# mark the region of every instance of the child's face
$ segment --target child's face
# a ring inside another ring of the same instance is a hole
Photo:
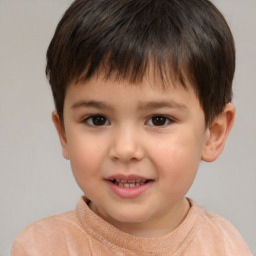
[[[108,221],[121,229],[127,224],[132,225],[136,223],[151,225],[157,225],[168,216],[172,218],[184,211],[185,203],[184,197],[192,184],[196,174],[204,146],[208,136],[208,130],[205,126],[204,114],[199,102],[192,89],[185,90],[179,85],[163,89],[161,85],[155,86],[150,81],[145,79],[140,85],[136,86],[124,81],[106,80],[94,77],[90,81],[70,86],[67,91],[64,106],[64,123],[65,131],[63,145],[63,155],[70,160],[74,176],[78,184],[87,197],[92,201],[91,208]]]

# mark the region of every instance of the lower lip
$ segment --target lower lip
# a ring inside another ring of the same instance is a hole
[[[123,187],[119,186],[108,180],[107,183],[110,188],[114,193],[120,197],[128,199],[133,198],[139,197],[141,195],[148,190],[151,186],[153,182],[154,181],[150,181],[142,185],[135,187]]]

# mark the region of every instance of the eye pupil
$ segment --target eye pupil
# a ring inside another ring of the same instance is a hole
[[[156,126],[162,126],[166,124],[166,117],[160,116],[154,116],[156,117],[152,117],[152,123]]]
[[[93,118],[92,116],[92,121],[93,125],[98,126],[104,125],[106,122],[106,118],[102,116],[94,116]]]

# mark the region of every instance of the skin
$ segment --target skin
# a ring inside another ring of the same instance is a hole
[[[183,221],[187,214],[190,206],[185,196],[192,184],[196,175],[201,160],[212,161],[216,159],[223,149],[228,134],[232,125],[235,111],[232,104],[227,104],[222,112],[212,123],[209,127],[205,126],[204,113],[192,88],[185,89],[179,84],[164,89],[156,79],[145,78],[140,85],[132,85],[126,81],[106,80],[101,76],[95,76],[86,82],[72,83],[67,90],[64,103],[64,128],[60,122],[57,113],[53,112],[52,117],[60,139],[63,155],[66,159],[70,160],[72,171],[77,183],[87,198],[91,200],[90,207],[94,212],[124,232],[143,237],[156,237],[164,235],[172,231]],[[150,180],[152,184],[141,194],[133,198],[124,198],[119,196],[110,189],[107,180],[114,175],[138,175]],[[95,115],[101,116],[101,122],[96,123]]]

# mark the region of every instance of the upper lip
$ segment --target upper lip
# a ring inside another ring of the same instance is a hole
[[[136,180],[134,181],[139,180],[153,180],[142,176],[132,174],[128,175],[120,174],[115,174],[117,175],[113,175],[106,178],[108,180],[122,180],[127,181]]]

